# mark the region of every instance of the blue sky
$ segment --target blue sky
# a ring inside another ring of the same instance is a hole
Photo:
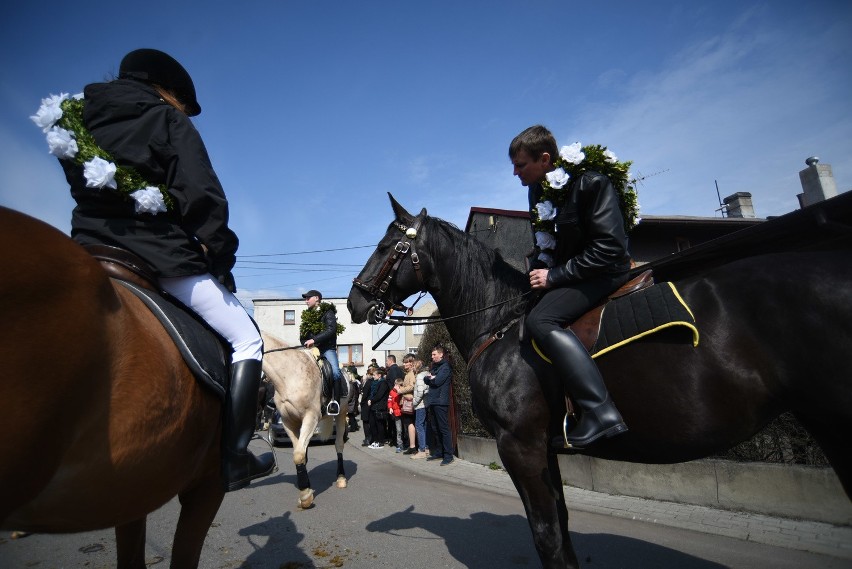
[[[0,204],[37,216],[67,232],[72,204],[59,164],[48,154],[42,134],[28,118],[48,93],[80,92],[85,84],[110,78],[126,51],[150,46],[173,54],[192,74],[203,113],[194,119],[231,203],[231,224],[242,240],[235,274],[241,297],[293,297],[313,287],[330,296],[343,296],[391,219],[387,191],[413,212],[423,208],[463,228],[470,206],[524,210],[527,193],[513,176],[506,149],[513,136],[534,123],[548,125],[560,143],[606,144],[621,160],[634,160],[633,173],[648,176],[639,188],[643,215],[718,215],[717,181],[723,198],[737,191],[751,191],[759,218],[795,210],[805,158],[814,154],[832,166],[840,192],[852,189],[852,3],[844,1],[637,1],[583,2],[547,0],[403,1],[234,1],[122,3],[94,0],[78,5],[48,0],[5,7],[0,31]]]

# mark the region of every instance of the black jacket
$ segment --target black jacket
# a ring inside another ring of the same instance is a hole
[[[452,372],[451,367],[448,361],[445,359],[438,362],[433,363],[430,370],[431,375],[424,378],[425,384],[429,386],[429,390],[426,396],[426,402],[427,406],[440,405],[446,406],[450,404],[450,391],[452,383]]]
[[[313,339],[315,343],[315,347],[321,351],[319,352],[324,352],[330,349],[336,349],[337,345],[337,328],[336,307],[333,305],[322,314],[321,319],[323,326],[323,330],[316,334],[310,334],[299,339],[302,344],[309,339]],[[313,308],[314,310],[319,308]]]
[[[144,259],[163,277],[185,276],[210,272],[222,281],[230,278],[238,245],[238,238],[228,227],[228,206],[224,192],[213,169],[201,137],[188,117],[162,100],[154,89],[134,80],[117,80],[112,82],[88,85],[84,90],[85,100],[83,119],[99,146],[111,154],[118,165],[133,167],[149,184],[165,184],[175,201],[175,211],[155,214],[136,214],[133,201],[112,190],[86,188],[83,168],[68,160],[61,161],[74,198],[77,203],[72,215],[72,237],[82,244],[106,244],[128,249]],[[202,251],[201,243],[209,249],[207,259]]]
[[[604,274],[614,274],[626,272],[630,267],[630,257],[627,237],[616,191],[607,177],[595,172],[587,172],[571,183],[564,202],[557,205],[556,234],[557,244],[554,259],[555,263],[547,275],[550,285],[558,286]],[[529,187],[530,210],[534,209],[541,196],[542,188],[536,184]]]

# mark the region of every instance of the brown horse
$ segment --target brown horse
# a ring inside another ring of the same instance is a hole
[[[46,533],[80,532],[115,527],[118,568],[144,569],[146,516],[178,495],[181,511],[174,538],[171,563],[172,568],[197,568],[204,539],[225,494],[220,474],[221,402],[213,393],[199,386],[162,325],[131,292],[109,279],[96,260],[64,234],[33,218],[0,206],[1,277],[0,282],[0,366],[0,426],[0,528]]]
[[[267,333],[262,333],[265,351],[263,371],[275,387],[274,402],[281,416],[284,428],[293,444],[293,458],[297,473],[297,485],[299,492],[298,507],[305,509],[313,506],[314,494],[307,471],[308,445],[318,424],[324,434],[329,434],[334,422],[336,427],[335,444],[337,455],[337,488],[347,488],[347,483],[343,462],[343,453],[347,425],[346,404],[345,396],[339,400],[340,412],[337,416],[322,416],[322,375],[314,357],[305,349],[291,347],[278,338]]]
[[[761,252],[747,259],[711,262],[709,253],[701,257],[705,270],[672,278],[693,312],[702,336],[698,347],[673,327],[627,345],[598,359],[599,368],[631,431],[593,445],[584,453],[606,459],[646,463],[682,462],[718,453],[752,436],[781,412],[792,412],[821,445],[848,494],[852,493],[852,459],[846,434],[852,418],[852,358],[852,193],[781,219],[767,221],[760,234],[772,237],[750,245]],[[539,556],[545,568],[579,567],[568,531],[568,519],[557,458],[547,447],[565,413],[564,397],[555,371],[518,336],[518,316],[523,314],[530,280],[478,239],[425,212],[412,216],[391,197],[395,218],[356,280],[347,302],[354,322],[374,321],[413,294],[424,289],[432,294],[457,349],[470,361],[483,345],[496,338],[468,368],[472,400],[477,417],[495,438],[499,454],[522,499]],[[740,252],[746,241],[733,242],[733,250]],[[777,241],[793,240],[778,251]],[[666,274],[682,272],[669,267]]]

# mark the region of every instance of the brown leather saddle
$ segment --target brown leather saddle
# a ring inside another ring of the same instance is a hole
[[[200,383],[211,390],[220,398],[224,398],[226,390],[231,348],[229,344],[192,311],[173,299],[162,290],[154,270],[143,260],[130,251],[106,245],[86,245],[85,249],[100,263],[107,275],[135,295],[161,323],[179,350],[185,362]]]
[[[130,251],[113,246],[103,245],[83,245],[84,249],[98,261],[109,276],[118,280],[130,282],[145,289],[155,292],[162,292],[157,276],[152,267],[139,257]]]
[[[646,270],[626,283],[608,296],[599,304],[568,326],[574,333],[587,350],[591,351],[598,339],[600,333],[601,319],[605,305],[610,301],[652,286],[654,283],[652,270]]]

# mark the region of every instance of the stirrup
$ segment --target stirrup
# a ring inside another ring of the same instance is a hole
[[[327,405],[326,410],[326,414],[329,416],[335,416],[339,415],[340,411],[340,405],[336,400],[332,399]]]

